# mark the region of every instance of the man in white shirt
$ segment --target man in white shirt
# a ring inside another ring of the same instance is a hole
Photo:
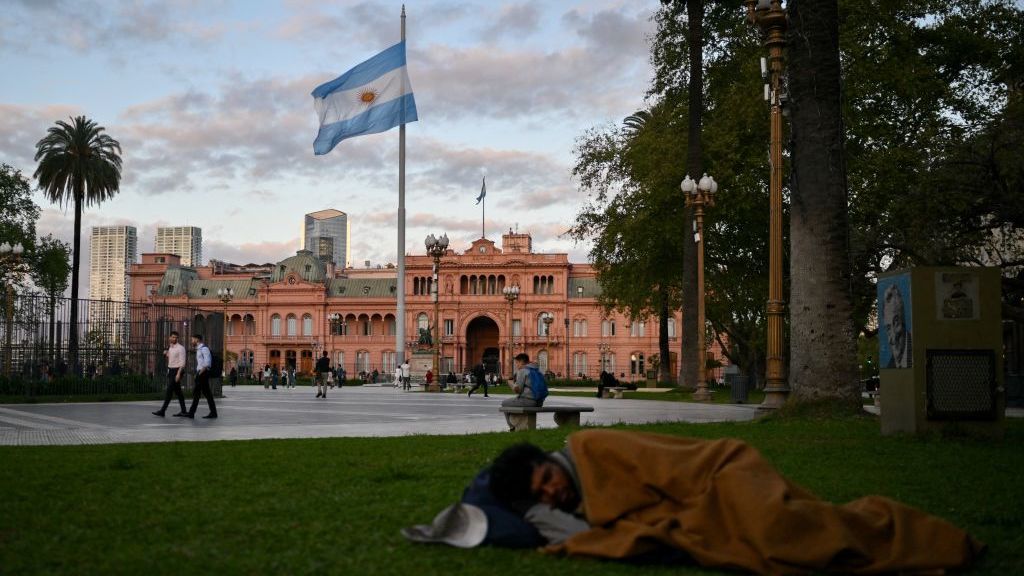
[[[186,413],[185,401],[180,382],[184,374],[187,355],[185,348],[178,342],[179,336],[178,332],[172,331],[169,337],[169,345],[164,354],[167,360],[168,367],[167,372],[167,389],[162,408],[152,413],[163,418],[173,394],[177,396],[180,406],[180,412],[175,416],[180,416]]]
[[[210,373],[212,366],[212,355],[209,348],[204,344],[202,335],[195,333],[192,337],[192,344],[196,350],[196,372],[192,403],[188,413],[179,415],[189,418],[194,418],[201,395],[206,395],[210,413],[202,418],[210,419],[217,418],[217,412],[211,388],[209,383]]]
[[[409,363],[405,360],[401,365],[403,388],[403,390],[411,390],[411,376]]]

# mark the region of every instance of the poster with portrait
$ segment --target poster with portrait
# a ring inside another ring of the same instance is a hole
[[[980,314],[979,305],[979,279],[976,274],[966,271],[956,271],[952,272],[936,272],[935,276],[936,286],[936,312],[939,320],[977,320]]]
[[[894,369],[913,368],[911,285],[910,272],[879,279],[877,286],[879,333],[879,367]]]

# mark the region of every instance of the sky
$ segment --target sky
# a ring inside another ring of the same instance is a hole
[[[86,209],[83,220],[82,286],[87,286],[89,227],[128,224],[138,228],[140,253],[152,251],[157,226],[193,225],[203,228],[204,256],[238,263],[279,261],[299,250],[304,213],[332,207],[350,214],[353,264],[386,264],[397,259],[398,130],[343,141],[328,156],[313,156],[312,143],[318,127],[310,91],[400,40],[401,2],[281,0],[222,1],[6,0],[0,18],[0,161],[33,175],[35,144],[55,122],[84,113],[122,145],[123,169],[119,195],[100,206]],[[406,254],[422,254],[426,235],[447,233],[455,250],[464,250],[481,234],[481,207],[474,202],[487,175],[486,232],[494,240],[511,227],[532,234],[536,251],[569,253],[571,261],[585,262],[589,246],[562,236],[587,198],[571,179],[574,141],[590,128],[618,122],[643,106],[652,73],[648,45],[658,0],[520,1],[407,1],[408,68],[420,120],[407,126]],[[36,232],[71,240],[74,209],[52,204],[36,192],[35,200],[43,209]]]

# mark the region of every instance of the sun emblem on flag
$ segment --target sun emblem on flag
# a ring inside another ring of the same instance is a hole
[[[379,94],[377,90],[373,88],[367,88],[360,91],[358,95],[359,103],[363,105],[368,106],[372,105],[376,100]]]

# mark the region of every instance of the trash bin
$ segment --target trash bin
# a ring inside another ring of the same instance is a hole
[[[748,402],[748,390],[749,376],[733,375],[730,391],[730,398],[732,403],[742,404]]]

